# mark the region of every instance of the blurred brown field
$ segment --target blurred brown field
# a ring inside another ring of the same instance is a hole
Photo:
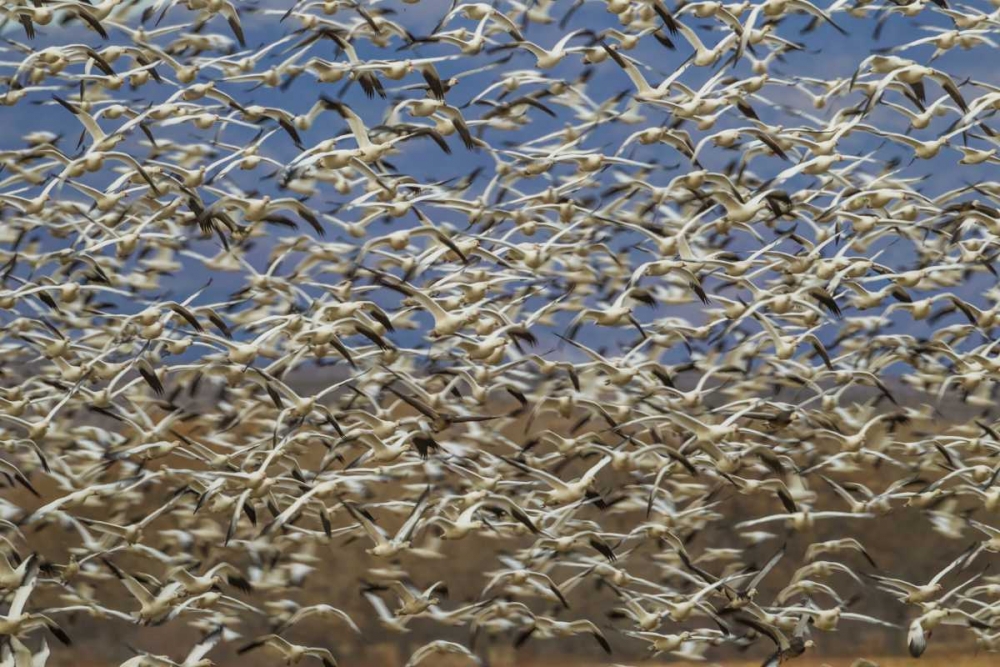
[[[655,667],[659,665],[669,665],[677,667],[759,667],[761,662],[739,661],[709,661],[698,663],[672,661],[630,661],[626,663],[584,663],[573,660],[550,660],[513,663],[503,663],[502,667],[598,667],[602,665],[619,665],[619,667]],[[902,657],[868,658],[881,667],[983,667],[997,664],[996,658],[985,654],[978,655],[956,654],[936,657],[923,657],[918,660]],[[847,658],[831,658],[829,659],[801,659],[791,663],[792,667],[849,667],[854,660]],[[79,662],[74,658],[70,658],[66,661],[50,660],[49,665],[61,667],[72,665],[79,667],[108,667],[109,663],[101,661],[89,661]],[[459,660],[449,661],[443,659],[439,662],[435,661],[430,667],[461,667],[472,664],[468,661],[463,662]],[[231,662],[215,662],[218,667],[252,664],[238,657]],[[350,663],[355,667],[384,667],[384,663],[373,661],[369,663]],[[284,663],[278,660],[263,664],[279,665]],[[501,667],[495,663],[490,663],[492,667]]]
[[[469,631],[416,622],[411,633],[395,636],[379,626],[369,605],[359,596],[359,586],[373,560],[364,554],[365,541],[339,538],[327,541],[314,554],[321,560],[302,586],[286,591],[260,592],[244,599],[255,605],[287,595],[303,604],[326,602],[348,611],[365,631],[361,638],[346,632],[341,625],[309,620],[286,634],[293,642],[328,647],[343,665],[397,667],[425,642],[440,638],[469,644]],[[845,621],[836,633],[813,632],[819,648],[791,663],[794,667],[848,667],[861,656],[886,667],[917,665],[960,667],[1000,664],[1000,657],[975,651],[971,635],[962,628],[937,628],[926,653],[919,661],[906,657],[905,628],[914,611],[867,585],[863,591],[841,575],[833,575],[832,586],[858,598],[854,610],[901,625],[895,631]],[[686,663],[671,657],[645,660],[645,644],[620,634],[628,625],[612,624],[605,615],[618,601],[605,586],[579,586],[571,600],[573,609],[562,618],[589,618],[604,629],[616,651],[605,661],[589,638],[530,641],[521,651],[511,648],[512,636],[498,636],[476,647],[491,667],[587,667],[599,665],[713,665],[758,667],[772,648],[765,639],[741,654],[730,649],[709,649],[705,663]],[[961,539],[947,540],[934,532],[919,509],[900,507],[891,517],[852,526],[850,533],[865,543],[882,570],[912,581],[925,581],[978,538],[966,528]],[[116,621],[102,621],[69,614],[63,625],[74,639],[76,651],[56,653],[48,664],[57,667],[116,666],[133,655],[129,646],[180,661],[198,638],[198,633],[180,624],[143,628]],[[424,586],[439,578],[442,561],[447,563],[450,596],[443,606],[449,609],[480,598],[485,572],[497,568],[496,551],[489,541],[439,544],[444,560],[421,561],[403,555],[399,564]],[[801,561],[805,547],[812,542],[843,536],[843,528],[835,522],[820,523],[804,533],[787,532],[779,525],[771,526],[776,538],[764,545],[748,548],[734,531],[717,526],[696,535],[688,547],[695,555],[716,547],[747,547],[750,562],[758,562],[786,540],[789,556],[762,585],[763,599],[770,599]],[[264,666],[284,664],[280,657],[260,650],[240,657],[235,649],[271,629],[268,618],[250,617],[239,639],[219,647],[210,655],[218,665]],[[765,495],[725,500],[734,492],[723,486],[720,496],[728,513],[725,524],[782,511],[777,499]],[[50,562],[66,562],[68,548],[78,542],[77,536],[53,525],[30,534],[31,546]],[[529,425],[524,418],[508,425],[503,434],[519,443],[547,428],[564,434],[578,417],[565,418],[547,410]],[[44,499],[36,499],[21,490],[7,490],[4,496],[29,511],[62,493],[41,475],[33,480]],[[893,437],[904,442],[920,432],[944,432],[967,426],[959,420],[910,424],[898,429]],[[599,516],[590,507],[582,511],[612,531],[632,528],[643,518],[635,512]],[[102,581],[99,597],[118,609],[131,610],[137,607],[115,580]],[[656,545],[645,545],[640,556],[627,562],[630,573],[650,577],[654,571],[646,560],[658,555]],[[242,568],[248,564],[233,548],[194,553],[207,565],[224,556]],[[815,480],[810,484],[821,496],[818,506],[829,509],[846,509],[829,490]],[[213,432],[215,426],[196,419],[177,426],[191,437]],[[874,470],[858,479],[874,488],[888,485],[887,470]],[[190,461],[170,457],[147,464],[148,472],[163,466],[197,466]],[[437,657],[424,663],[430,667],[450,667],[471,664],[466,660]],[[121,556],[118,565],[144,572],[150,563]],[[304,466],[317,463],[325,451],[320,446],[299,458]],[[613,494],[621,480],[611,475],[601,480],[602,491]],[[859,571],[872,569],[850,553],[842,559]],[[594,419],[577,433],[607,429],[602,421]],[[145,497],[130,507],[129,517],[145,511]],[[383,526],[391,529],[401,518],[382,513]],[[226,517],[203,513],[202,520],[224,525]],[[493,401],[487,408],[500,412],[516,406]],[[169,521],[159,520],[151,532],[172,528]],[[158,502],[169,490],[160,488],[147,501]],[[532,544],[529,537],[503,545],[523,547]],[[81,511],[104,519],[100,508]],[[574,572],[556,567],[559,580]],[[663,633],[684,629],[665,625]],[[165,543],[166,552],[177,552]],[[46,596],[45,603],[58,604]]]
[[[566,659],[554,659],[542,661],[525,661],[514,663],[490,663],[491,667],[599,667],[603,665],[618,665],[622,667],[655,667],[659,665],[670,665],[674,667],[760,667],[760,661],[723,660],[700,662],[660,661],[656,660],[638,661],[633,660],[626,663],[590,663]],[[944,653],[936,656],[926,655],[918,659],[895,656],[874,656],[866,658],[881,667],[984,667],[997,664],[997,658],[988,654]],[[850,667],[855,659],[842,657],[826,658],[802,658],[786,664],[792,667]],[[107,667],[109,663],[100,661],[78,661],[72,659],[62,662],[51,660],[49,664],[54,666],[71,665],[78,667]],[[472,663],[468,661],[442,659],[427,663],[429,667],[464,667]],[[219,667],[252,664],[240,658],[230,661],[216,661]],[[354,667],[385,667],[385,663],[374,660],[367,663],[348,663]],[[279,665],[283,663],[279,660],[261,664]],[[342,660],[341,664],[349,664]]]

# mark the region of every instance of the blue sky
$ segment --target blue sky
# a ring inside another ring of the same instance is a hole
[[[835,19],[849,33],[844,36],[825,24],[808,34],[799,34],[808,21],[805,17],[793,17],[781,23],[778,34],[806,45],[770,70],[773,77],[849,78],[865,55],[930,35],[930,29],[951,27],[947,17],[929,10],[912,19],[893,12],[877,41],[872,37],[879,11],[862,20],[838,12]],[[422,82],[417,74],[400,82],[384,81],[390,98],[367,100],[358,85],[322,84],[304,75],[285,90],[228,82],[217,84],[244,104],[278,106],[300,113],[308,109],[321,93],[342,99],[372,126],[383,120],[398,96],[421,96],[421,91],[395,89]],[[900,159],[903,175],[925,179],[918,188],[930,196],[979,180],[996,178],[996,165],[957,168],[958,152],[946,149],[936,160],[910,162],[910,151],[860,132],[843,140],[841,150],[848,154]],[[389,161],[396,170],[428,183],[459,178],[479,168],[489,177],[495,162],[487,150],[469,152],[452,136],[450,157],[426,140],[408,142]],[[455,59],[436,64],[443,78],[459,75],[513,54],[502,66],[463,77],[447,97],[471,121],[489,108],[466,103],[505,72],[534,67],[532,55],[516,50]],[[29,102],[1,109],[7,121],[0,146],[11,150],[20,146],[22,133],[46,128],[64,134],[63,150],[71,149],[82,127],[68,112],[51,102],[49,90],[30,94]],[[572,56],[546,74],[574,81],[587,66],[595,70],[583,90],[596,104],[623,92],[617,108],[626,109],[633,87],[623,72],[609,61],[590,67]],[[813,109],[807,97],[793,87],[767,86],[761,93],[768,99],[751,101],[764,122],[791,127],[804,123],[789,110],[803,111],[825,121],[833,111]],[[983,47],[968,51],[953,49],[934,64],[958,80],[972,79],[1000,85],[995,66],[995,50]],[[263,2],[256,11],[240,3],[250,52],[299,28],[293,18],[281,23],[265,10],[288,8],[289,2]],[[485,138],[497,149],[535,139],[578,121],[566,107],[551,105],[558,118],[529,110],[532,122],[517,132],[490,131]],[[678,35],[676,51],[669,51],[649,36],[629,55],[647,66],[646,77],[656,83],[684,62],[692,50]],[[646,106],[640,110],[646,119],[639,126],[607,122],[581,142],[584,149],[604,147],[610,153],[634,130],[670,121],[666,112]],[[397,10],[394,19],[419,36],[428,34],[450,3],[441,0],[416,3],[377,3]],[[96,47],[123,41],[121,32],[112,28],[108,43],[83,28],[51,26],[42,29],[32,48],[79,41]],[[378,49],[360,40],[355,44],[361,59],[415,58],[454,54],[453,46],[424,44],[405,50],[397,39],[389,49]],[[567,27],[597,31],[619,26],[602,2],[584,2]],[[334,114],[326,114],[301,137],[305,146],[347,132],[344,122]],[[193,264],[164,285],[173,296],[183,296],[206,283],[206,272]],[[119,90],[123,103],[142,105],[165,98],[177,89],[170,85],[149,84],[136,91]],[[879,262],[905,267],[913,260],[913,249],[906,243],[886,243],[873,244],[868,253],[882,252]],[[629,156],[641,161],[688,168],[684,158],[670,148],[638,147]],[[269,169],[250,173],[231,172],[233,182],[245,190],[280,195],[275,179],[260,179]],[[208,302],[219,299],[245,285],[243,275],[218,273],[202,298]],[[263,153],[283,163],[293,159],[299,151],[282,131],[268,138]],[[321,212],[341,207],[359,191],[346,197],[322,185],[309,204]],[[566,31],[555,25],[532,24],[525,29],[526,38],[546,46],[555,43]],[[570,169],[562,167],[535,179],[522,180],[515,186],[526,195],[536,192],[566,176]],[[974,301],[982,301],[983,290],[993,281],[989,274],[978,274],[956,292]],[[884,128],[907,129],[899,114],[880,108],[866,121]],[[156,136],[203,142],[212,135],[184,127],[174,130],[157,128]],[[774,157],[755,158],[751,168],[764,179],[789,166]],[[271,238],[258,241],[247,257],[260,271],[265,270],[270,240],[285,233],[277,230]],[[426,206],[421,209],[438,223],[464,228],[465,220],[439,207]],[[708,149],[701,160],[709,169],[721,169],[739,153]],[[716,68],[689,68],[679,80],[694,89],[717,72]],[[225,142],[239,146],[251,140],[257,130],[232,126],[219,136]],[[657,316],[676,315],[698,320],[700,305],[661,307]],[[308,54],[345,61],[328,40],[312,47]],[[160,26],[184,24],[190,17],[182,8],[172,8]],[[271,51],[258,65],[259,70],[287,56],[286,49],[294,40]],[[652,184],[663,185],[680,172],[664,168],[647,175]],[[929,44],[898,55],[925,62],[935,48]],[[726,113],[713,130],[747,125],[745,118]],[[225,21],[216,17],[204,30],[232,39]],[[926,323],[913,323],[900,313],[897,324],[911,332],[928,332]],[[216,239],[191,244],[198,253],[213,254],[220,249]],[[932,136],[954,121],[953,115],[937,120],[922,136]],[[330,224],[327,241],[358,243]],[[8,24],[3,36],[27,44],[20,27]],[[804,175],[790,180],[783,187],[792,191],[814,182]],[[11,49],[5,56],[7,74],[18,63],[22,55]],[[126,146],[132,154],[143,155],[137,132]],[[737,78],[750,75],[746,59],[729,73]],[[637,240],[622,234],[613,241],[615,248],[625,248]],[[708,44],[724,37],[722,33],[697,30]],[[391,221],[394,227],[417,225],[413,215]],[[489,179],[481,177],[465,196],[471,200]],[[358,209],[342,209],[336,214],[347,220],[361,214]],[[928,103],[942,94],[937,85],[928,85]],[[604,186],[615,183],[613,169],[600,175]],[[101,173],[88,182],[101,186],[111,179]],[[709,23],[685,16],[688,26],[705,26]],[[987,2],[968,3],[985,12],[993,9]],[[200,79],[218,76],[218,71],[205,68]],[[370,229],[376,234],[390,228],[376,222]],[[58,247],[62,241],[44,238],[45,247]],[[458,17],[449,27],[474,25]],[[705,134],[687,125],[696,141]],[[313,234],[305,224],[299,232]],[[572,43],[587,44],[587,36]],[[69,187],[60,196],[72,196]]]

